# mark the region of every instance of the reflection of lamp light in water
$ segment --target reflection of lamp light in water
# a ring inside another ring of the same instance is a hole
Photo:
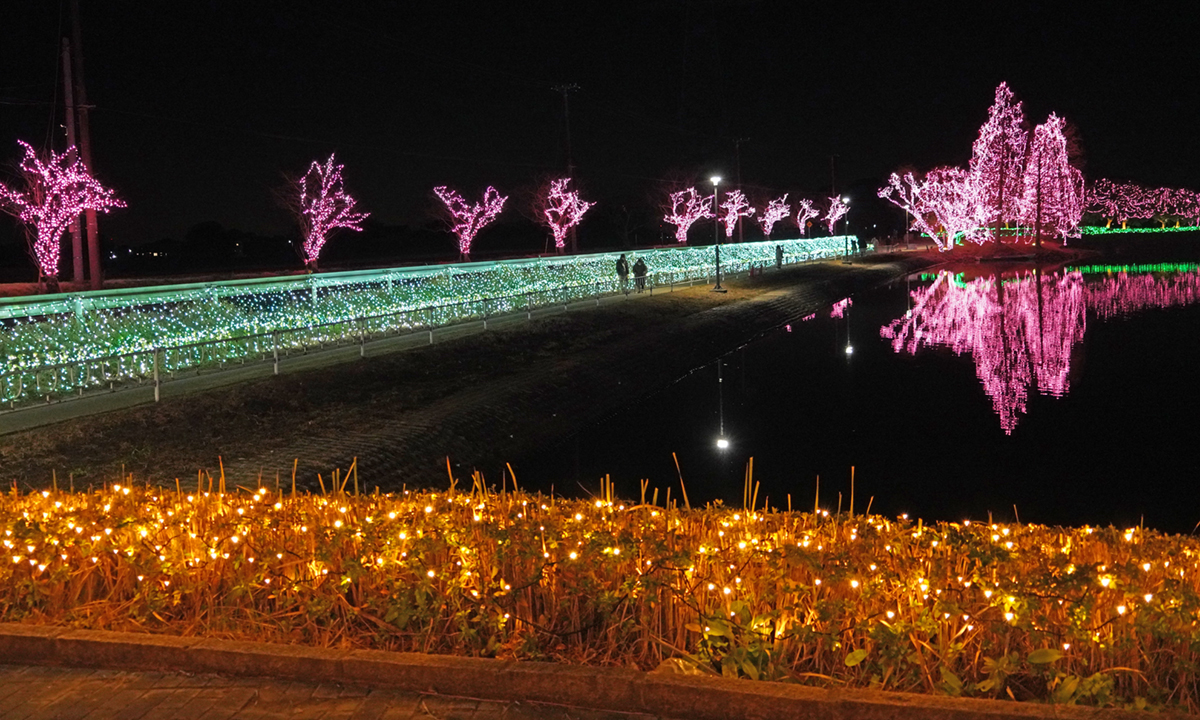
[[[723,412],[723,385],[722,362],[719,358],[717,361],[718,381],[719,430],[719,435],[716,444],[717,448],[721,450],[728,449],[730,444],[724,433]]]

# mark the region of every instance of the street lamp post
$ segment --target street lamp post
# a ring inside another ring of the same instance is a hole
[[[716,277],[716,283],[711,292],[717,292],[724,293],[728,291],[721,286],[720,242],[720,222],[718,216],[718,187],[721,180],[721,176],[712,176],[710,179],[714,187],[713,206],[715,249]]]
[[[850,204],[850,200],[849,196],[841,196],[840,201],[847,206],[847,212],[843,215],[844,231],[844,264],[850,264],[848,224],[848,208]]]

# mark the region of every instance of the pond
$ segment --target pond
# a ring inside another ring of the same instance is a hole
[[[1099,261],[1060,268],[990,267],[985,263],[905,278],[784,325],[554,447],[516,464],[523,484],[572,494],[595,490],[608,473],[622,496],[638,498],[640,479],[680,499],[680,472],[692,505],[717,500],[741,508],[750,458],[757,501],[777,508],[849,510],[853,484],[854,510],[938,520],[1015,520],[1047,524],[1146,526],[1170,532],[1192,532],[1200,518],[1196,489],[1197,381],[1200,371],[1200,273],[1195,264],[1108,264]],[[729,447],[717,447],[722,428]]]

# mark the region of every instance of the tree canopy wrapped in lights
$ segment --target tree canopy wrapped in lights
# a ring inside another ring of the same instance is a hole
[[[879,196],[905,210],[912,218],[910,229],[927,233],[944,252],[963,239],[981,244],[988,240],[987,225],[995,224],[993,239],[1000,243],[1000,224],[1032,225],[1039,240],[1046,227],[1063,239],[1077,235],[1084,202],[1082,173],[1071,164],[1072,137],[1066,121],[1054,114],[1031,132],[1027,129],[1022,107],[1004,82],[996,88],[995,100],[973,146],[969,168],[943,167],[924,173],[893,173],[884,187],[879,190]],[[1100,205],[1099,199],[1092,198],[1093,205]]]
[[[304,236],[302,248],[306,266],[316,270],[319,256],[325,244],[337,229],[361,230],[360,223],[370,215],[352,211],[357,201],[344,190],[342,174],[343,165],[335,164],[335,155],[331,154],[324,164],[313,161],[305,175],[297,181],[299,195],[294,211],[300,223]]]
[[[937,223],[931,224],[927,221],[933,214],[923,195],[924,183],[924,175],[919,180],[913,172],[907,172],[902,176],[897,173],[892,173],[886,186],[878,190],[878,196],[894,204],[904,210],[912,219],[911,229],[916,229],[934,239],[940,250],[947,249],[937,229]]]
[[[1024,180],[1024,196],[1021,204],[1025,213],[1024,223],[1035,227],[1035,238],[1039,243],[1044,230],[1049,229],[1052,235],[1060,237],[1079,237],[1079,223],[1082,217],[1084,205],[1084,185],[1082,173],[1070,164],[1067,154],[1067,142],[1063,131],[1065,121],[1052,112],[1046,122],[1036,127],[1031,136]]]
[[[434,187],[433,192],[445,205],[450,218],[450,230],[457,236],[459,252],[462,259],[468,259],[474,238],[481,229],[494,220],[501,211],[508,197],[499,195],[496,189],[490,186],[486,189],[480,202],[469,205],[461,195],[445,186]]]
[[[25,189],[12,189],[0,183],[0,207],[16,217],[29,228],[30,249],[41,277],[56,287],[60,260],[60,239],[67,228],[84,210],[91,209],[107,212],[111,208],[125,207],[112,190],[105,187],[92,176],[72,146],[60,155],[50,151],[42,159],[29,143],[18,141],[26,151],[19,168]]]
[[[979,204],[986,209],[985,222],[1005,223],[1018,220],[1024,214],[1022,210],[1026,143],[1028,134],[1021,102],[1017,100],[1005,82],[996,88],[995,100],[988,113],[988,119],[981,128],[973,146],[967,181],[972,187],[968,188],[968,194],[977,194]]]
[[[770,237],[772,231],[775,224],[789,217],[791,213],[790,207],[787,201],[788,195],[785,193],[782,197],[771,200],[759,216],[758,222],[763,231],[765,236]]]
[[[849,205],[842,200],[839,196],[833,196],[829,198],[830,206],[825,218],[828,230],[831,235],[835,232],[835,224],[849,212]]]
[[[731,190],[726,195],[726,199],[720,203],[721,209],[725,211],[720,220],[725,225],[726,238],[731,238],[735,227],[739,218],[752,216],[755,212],[741,190]]]
[[[795,220],[802,236],[806,235],[808,223],[809,221],[819,217],[821,215],[821,211],[811,199],[800,199],[797,204]]]
[[[1115,220],[1125,228],[1129,219],[1142,219],[1157,218],[1163,228],[1172,217],[1177,221],[1186,219],[1200,225],[1200,193],[1186,189],[1159,188],[1153,189],[1126,182],[1118,182],[1102,178],[1095,181],[1087,190],[1085,196],[1085,211],[1097,214],[1106,219],[1108,227]]]
[[[711,207],[714,196],[705,196],[698,193],[694,187],[690,187],[683,190],[669,193],[669,201],[670,205],[663,218],[666,223],[676,226],[676,238],[679,243],[687,243],[687,231],[698,220],[714,217]]]
[[[565,246],[565,239],[569,230],[580,223],[585,213],[597,203],[582,200],[577,191],[568,189],[571,178],[553,179],[536,200],[539,214],[551,231],[557,250],[561,253]]]

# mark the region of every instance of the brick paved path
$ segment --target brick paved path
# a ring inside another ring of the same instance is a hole
[[[267,719],[310,720],[654,720],[645,714],[609,713],[567,707],[483,701],[359,687],[295,682],[262,678],[229,678],[217,676],[0,665],[0,720],[184,720]]]

